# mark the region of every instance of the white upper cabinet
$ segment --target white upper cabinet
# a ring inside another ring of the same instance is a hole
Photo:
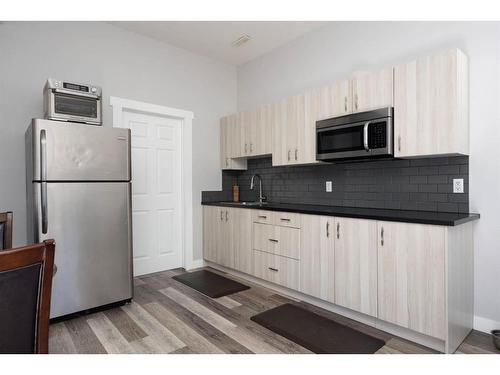
[[[270,107],[268,104],[267,106],[263,106],[255,110],[243,111],[237,115],[237,126],[239,134],[239,153],[234,155],[238,157],[245,157],[263,155],[271,153],[272,145],[272,133],[270,117]]]
[[[353,102],[352,107],[352,112],[360,112],[372,109],[391,106],[393,105],[393,68],[391,67],[375,71],[363,71],[353,73],[352,78],[352,98]]]
[[[432,56],[422,57],[408,63],[395,66],[395,101],[394,106],[395,118],[394,122],[395,130],[395,157],[413,157],[435,155],[469,154],[468,89],[468,60],[465,54],[457,49],[451,49]]]
[[[239,128],[238,127],[237,115],[232,115],[221,118],[220,123],[220,161],[222,169],[233,170],[247,170],[247,163],[245,159],[233,159],[236,157],[240,156]]]

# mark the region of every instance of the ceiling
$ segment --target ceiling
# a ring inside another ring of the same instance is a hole
[[[311,21],[244,21],[240,22],[236,21],[206,21],[202,22],[194,21],[121,21],[123,22],[110,22],[117,26],[193,52],[219,60],[232,65],[241,65],[262,55],[312,30],[322,26],[327,22]],[[239,47],[235,47],[231,44],[242,35],[249,35],[251,39]]]

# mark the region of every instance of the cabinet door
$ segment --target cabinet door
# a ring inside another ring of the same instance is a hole
[[[317,120],[329,118],[344,115],[350,113],[352,109],[351,81],[346,79],[332,84],[321,87],[317,89],[318,94],[318,107]]]
[[[225,208],[219,207],[218,218],[220,222],[218,229],[217,238],[216,263],[230,268],[234,268],[234,259],[233,236],[232,234],[234,221],[232,217],[233,217],[233,211],[229,208]]]
[[[352,81],[353,103],[353,111],[358,112],[382,107],[393,106],[393,69],[392,67],[373,72],[354,72]]]
[[[270,154],[272,151],[272,145],[271,112],[271,105],[264,105],[266,106],[259,107],[256,111],[256,119],[255,132],[253,136],[252,145],[253,155],[259,155]]]
[[[220,123],[220,160],[222,169],[243,170],[247,170],[247,163],[245,159],[233,159],[240,156],[240,133],[237,119],[238,115],[232,115],[221,118]]]
[[[300,253],[300,291],[306,294],[331,302],[335,302],[334,295],[334,248],[335,244],[334,235],[334,218],[314,215],[302,215],[302,227]]]
[[[467,58],[459,49],[452,49],[433,56],[423,57],[411,62],[395,66],[395,82],[394,109],[395,123],[395,156],[400,157],[423,156],[445,154],[469,154],[468,97],[468,63]]]
[[[227,140],[229,144],[227,148],[228,150],[228,157],[233,158],[241,157],[240,136],[240,128],[238,122],[238,114],[227,116],[227,121],[229,130],[228,131],[228,135]]]
[[[335,303],[342,306],[373,316],[377,316],[377,221],[368,220],[343,218],[335,218],[335,226],[334,230],[335,240]]]
[[[287,139],[286,139],[288,130],[287,115],[287,103],[285,99],[272,104],[271,106],[272,132],[272,165],[274,166],[287,164]]]
[[[249,145],[250,130],[249,123],[249,115],[248,111],[243,111],[238,113],[237,118],[237,125],[239,129],[239,137],[240,145],[239,143],[240,151],[240,155],[244,157],[248,155]]]
[[[218,214],[220,208],[212,206],[203,206],[203,259],[213,262],[217,262],[217,251],[218,237],[220,222]]]
[[[303,139],[298,140],[305,135],[305,95],[296,95],[291,97],[286,100],[287,110],[287,125],[285,131],[285,140],[286,144],[285,149],[286,150],[285,159],[286,164],[297,164],[301,163],[300,158],[304,158],[304,149],[306,145]],[[299,144],[303,147],[299,150]]]
[[[252,210],[244,209],[239,209],[231,208],[231,219],[233,222],[232,231],[232,243],[234,251],[234,267],[235,269],[252,275],[253,270],[252,241]]]
[[[378,318],[441,339],[445,339],[445,228],[441,226],[385,222],[378,222]]]
[[[221,169],[230,169],[230,160],[228,147],[229,143],[229,128],[228,117],[222,117],[220,120],[220,157]]]

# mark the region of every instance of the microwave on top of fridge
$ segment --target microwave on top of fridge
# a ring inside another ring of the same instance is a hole
[[[394,152],[393,141],[393,107],[387,107],[374,110],[346,115],[338,117],[316,121],[316,159],[319,161],[334,161],[339,160],[393,157]]]
[[[96,125],[102,125],[101,114],[102,110],[101,101],[102,89],[94,85],[62,81],[49,78],[44,88],[44,104],[45,118],[51,120],[75,122]]]

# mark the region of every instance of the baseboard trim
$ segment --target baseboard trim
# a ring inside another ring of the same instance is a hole
[[[316,298],[288,288],[277,285],[244,273],[231,269],[227,268],[211,262],[205,261],[205,265],[238,277],[247,281],[270,289],[296,300],[300,300],[365,324],[378,329],[441,352],[445,352],[445,342],[436,338],[425,335],[381,320],[377,318],[354,311]]]
[[[490,334],[491,330],[497,329],[500,329],[500,322],[486,318],[478,316],[474,316],[473,327],[476,330]]]

